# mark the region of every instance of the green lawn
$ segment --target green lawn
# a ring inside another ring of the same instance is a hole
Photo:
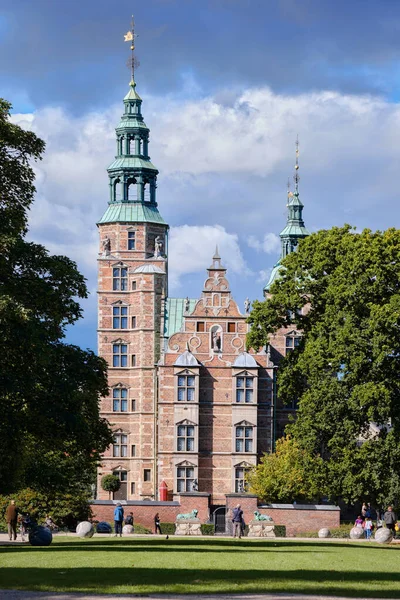
[[[86,592],[119,594],[126,593],[194,593],[283,592],[390,598],[400,598],[400,546],[382,546],[374,543],[318,542],[312,540],[303,542],[279,540],[233,540],[225,538],[186,539],[178,538],[109,538],[101,537],[84,540],[71,536],[56,536],[50,548],[35,548],[28,545],[0,546],[0,587],[30,590]]]

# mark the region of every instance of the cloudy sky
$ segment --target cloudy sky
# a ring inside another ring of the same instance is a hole
[[[71,256],[88,279],[91,298],[84,303],[85,318],[68,331],[68,341],[96,349],[96,222],[106,209],[108,197],[107,168],[115,153],[114,133],[130,78],[127,68],[128,46],[122,41],[134,9],[138,37],[137,50],[140,66],[137,75],[138,91],[144,100],[143,113],[151,132],[150,158],[160,171],[158,193],[159,210],[171,227],[170,256],[172,296],[198,296],[216,243],[226,264],[235,297],[241,305],[245,297],[260,298],[265,281],[279,254],[279,233],[285,225],[286,180],[293,174],[295,137],[300,135],[300,190],[306,224],[311,231],[347,223],[373,229],[399,226],[400,92],[400,2],[392,0],[148,0],[139,2],[124,0],[0,0],[0,94],[13,103],[13,120],[36,131],[47,143],[46,157],[37,167],[37,197],[30,219],[30,237],[46,245],[52,252]]]

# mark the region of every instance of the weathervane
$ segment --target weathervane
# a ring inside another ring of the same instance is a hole
[[[135,83],[134,75],[135,69],[139,66],[139,62],[136,58],[134,54],[135,46],[135,38],[139,36],[134,32],[134,18],[132,14],[131,29],[124,36],[124,42],[132,42],[130,47],[131,51],[131,56],[127,62],[127,65],[131,72],[131,83]]]
[[[295,169],[295,173],[293,177],[295,184],[295,194],[298,194],[298,184],[300,180],[300,177],[298,173],[299,167],[298,161],[299,153],[299,141],[298,136],[297,134],[296,144],[295,142],[296,150],[296,158]]]

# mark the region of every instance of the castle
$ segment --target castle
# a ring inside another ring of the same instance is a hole
[[[245,492],[245,471],[255,465],[264,452],[272,452],[276,438],[281,436],[289,416],[297,407],[280,405],[276,391],[276,372],[280,358],[296,346],[299,338],[296,331],[280,330],[272,337],[268,346],[258,351],[246,350],[247,318],[251,303],[246,300],[243,312],[234,301],[221,256],[210,249],[210,265],[205,274],[205,283],[197,298],[171,298],[168,293],[168,226],[157,209],[157,170],[149,158],[149,130],[142,117],[142,102],[132,78],[124,103],[124,112],[116,129],[117,155],[109,167],[109,201],[107,209],[99,221],[98,296],[98,352],[107,361],[110,395],[101,402],[101,413],[110,423],[114,432],[114,443],[105,454],[99,474],[98,499],[107,499],[109,494],[101,489],[100,480],[105,473],[117,474],[122,484],[114,499],[139,500],[158,500],[161,485],[169,498],[191,492],[209,495],[209,507],[225,506],[227,495]],[[299,240],[309,234],[303,222],[297,177],[295,192],[289,195],[287,224],[281,234],[281,257],[294,250]],[[263,292],[265,297],[281,266],[278,261]]]

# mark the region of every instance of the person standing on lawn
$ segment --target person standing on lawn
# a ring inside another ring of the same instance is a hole
[[[122,538],[122,527],[124,516],[124,510],[121,504],[121,503],[118,502],[114,511],[114,515],[115,535],[116,538],[119,533],[120,538],[121,536]]]
[[[367,511],[367,506],[365,502],[363,502],[361,510],[361,515],[363,519],[365,519]]]
[[[235,538],[237,534],[239,540],[242,536],[242,531],[243,511],[241,510],[241,506],[239,503],[233,511],[233,516],[232,520],[233,526],[233,537]]]
[[[156,513],[155,517],[154,515],[154,520],[155,534],[160,533],[158,534],[162,534],[161,528],[160,525],[160,520],[159,513]]]
[[[369,540],[371,539],[372,530],[373,526],[372,521],[370,517],[366,517],[364,524],[364,530],[366,539]]]
[[[384,514],[384,515],[383,519],[385,523],[387,528],[391,530],[394,535],[395,529],[395,525],[397,521],[397,519],[392,507],[393,506],[388,506],[387,510]]]
[[[17,531],[16,531],[18,516],[18,510],[15,504],[15,500],[11,500],[11,501],[6,511],[6,521],[7,523],[9,540],[12,540],[16,541],[17,537]]]
[[[360,515],[359,515],[355,521],[354,526],[357,527],[362,527],[363,525],[363,520]]]

